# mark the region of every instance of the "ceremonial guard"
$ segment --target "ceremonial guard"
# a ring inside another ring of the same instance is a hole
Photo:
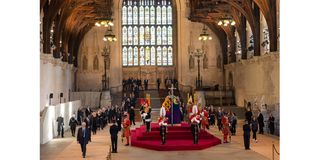
[[[198,114],[200,115],[201,119],[201,129],[205,130],[205,128],[209,129],[208,125],[209,125],[208,119],[209,115],[207,111],[204,109],[201,108],[203,107],[199,107],[199,111]]]
[[[190,117],[191,125],[191,129],[193,137],[193,142],[194,144],[198,144],[199,130],[200,132],[199,126],[200,120],[200,116],[195,114]]]
[[[228,139],[227,141],[228,135],[229,135],[230,140],[231,138],[229,123],[228,116],[227,118],[226,114],[224,114],[221,121],[222,121],[222,130],[224,141],[224,143],[228,143]]]
[[[166,142],[166,136],[168,131],[167,128],[167,119],[164,117],[160,117],[158,121],[158,123],[160,127],[160,134],[162,142],[162,144],[163,146]]]
[[[125,120],[124,118],[123,125],[123,132],[122,137],[126,137],[126,142],[127,142],[125,146],[129,146],[129,136],[131,135],[130,130],[130,122],[128,113],[125,113],[124,116]]]
[[[145,115],[146,128],[146,132],[151,132],[151,126],[150,128],[151,122],[151,107],[149,106],[148,105],[145,109],[146,117]]]

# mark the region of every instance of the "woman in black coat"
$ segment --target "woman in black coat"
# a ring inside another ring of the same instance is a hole
[[[258,121],[257,121],[255,116],[253,116],[253,118],[251,122],[252,130],[253,134],[253,138],[255,141],[256,143],[257,141],[256,133],[258,130]]]
[[[260,110],[257,120],[258,120],[259,128],[259,134],[264,134],[264,129],[263,131],[264,125],[264,118],[262,113],[261,112]]]

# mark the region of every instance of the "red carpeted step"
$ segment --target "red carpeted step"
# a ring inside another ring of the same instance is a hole
[[[133,130],[132,129],[131,141],[131,145],[133,146],[162,151],[185,150],[198,150],[203,149],[220,144],[221,144],[221,140],[212,135],[205,131],[200,132],[199,137],[199,142],[197,145],[193,144],[192,134],[190,128],[190,126],[186,124],[182,124],[181,126],[168,126],[167,143],[164,145],[161,144],[161,140],[159,130],[159,126],[156,124],[151,124],[152,131],[148,133],[145,130],[145,126],[142,126]]]

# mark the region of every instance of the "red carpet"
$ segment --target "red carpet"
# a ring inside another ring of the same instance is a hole
[[[134,146],[144,148],[161,151],[166,151],[189,150],[199,150],[211,147],[216,145],[221,144],[221,140],[218,138],[205,131],[201,131],[199,135],[199,139],[198,144],[193,144],[193,140],[191,131],[190,126],[186,123],[182,123],[181,126],[168,126],[168,132],[167,137],[166,144],[162,145],[161,140],[159,129],[159,125],[155,123],[151,123],[151,132],[147,133],[144,125],[131,131],[131,145]]]

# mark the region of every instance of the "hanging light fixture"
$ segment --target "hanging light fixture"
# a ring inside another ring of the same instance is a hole
[[[95,26],[100,27],[100,26],[105,27],[114,26],[113,21],[113,19],[111,18],[96,18],[95,21],[96,19]]]
[[[216,23],[220,26],[228,26],[229,25],[233,26],[237,23],[233,20],[234,19],[228,18],[224,19],[221,19]]]
[[[212,38],[207,32],[207,30],[204,25],[203,30],[203,31],[200,35],[198,39],[201,41],[212,40]]]
[[[103,39],[104,41],[108,41],[113,42],[117,41],[117,39],[115,35],[113,33],[111,27],[109,27],[109,28],[106,32]]]

